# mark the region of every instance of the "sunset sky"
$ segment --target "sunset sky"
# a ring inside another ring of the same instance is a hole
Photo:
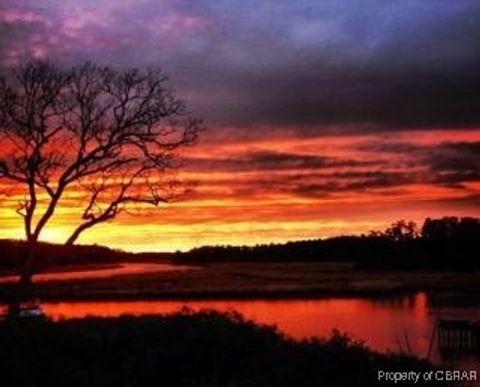
[[[322,1],[242,0],[56,0],[42,1],[0,0],[0,67],[8,68],[31,58],[47,59],[65,66],[87,60],[119,67],[161,66],[170,76],[172,86],[196,116],[203,118],[206,127],[197,146],[183,153],[186,167],[178,174],[186,181],[196,181],[196,189],[186,200],[157,209],[143,210],[141,216],[122,215],[114,221],[88,231],[79,242],[103,244],[128,250],[182,250],[205,244],[250,244],[320,237],[382,229],[399,218],[421,222],[425,217],[480,215],[480,3],[476,0],[326,0]],[[23,238],[22,222],[15,211],[20,192],[0,179],[0,238]],[[42,238],[61,243],[77,220],[71,203],[64,204]]]

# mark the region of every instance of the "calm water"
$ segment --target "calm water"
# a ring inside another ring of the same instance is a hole
[[[58,302],[46,302],[42,304],[43,311],[53,319],[74,318],[89,316],[116,316],[127,314],[139,316],[147,314],[161,314],[174,312],[186,307],[196,310],[205,309],[214,309],[220,311],[236,311],[248,318],[260,323],[275,325],[281,330],[294,338],[321,337],[329,336],[334,328],[350,334],[353,338],[364,341],[367,345],[381,352],[406,350],[408,341],[412,350],[417,356],[425,357],[429,348],[435,323],[440,318],[480,320],[480,305],[457,307],[453,305],[432,306],[425,293],[419,293],[412,296],[383,300],[378,300],[355,298],[343,299],[339,298],[306,300],[276,300],[180,301],[150,300],[146,301]],[[457,354],[452,357],[440,353],[434,340],[431,360],[480,369],[479,360],[467,354]]]
[[[370,347],[383,352],[407,350],[408,345],[416,356],[425,357],[431,345],[434,327],[439,318],[480,320],[480,298],[470,297],[470,302],[466,303],[465,297],[455,298],[430,298],[424,293],[418,293],[412,296],[394,297],[386,299],[348,298],[315,299],[307,300],[232,300],[182,301],[151,300],[137,301],[86,301],[46,302],[42,303],[43,310],[51,319],[78,318],[89,316],[115,317],[124,314],[136,315],[172,313],[186,307],[196,310],[205,309],[212,309],[220,311],[236,311],[257,322],[276,326],[288,335],[295,338],[322,337],[329,336],[334,329],[347,333],[355,339],[363,341]],[[152,263],[130,263],[102,269],[94,268],[90,270],[38,274],[34,278],[35,282],[58,280],[104,278],[116,275],[151,273],[158,271],[187,270],[192,267]],[[478,359],[467,354],[457,354],[453,356],[440,353],[434,339],[432,348],[431,359],[438,362],[447,362],[459,366],[480,369],[480,363]],[[0,277],[0,283],[15,281],[16,276]]]
[[[193,268],[189,266],[185,266],[159,263],[124,263],[113,266],[95,267],[90,269],[86,268],[77,270],[57,272],[51,272],[36,274],[33,278],[35,283],[39,283],[51,281],[65,281],[83,279],[93,279],[106,278],[119,275],[131,275],[169,271],[188,270]],[[12,283],[18,281],[18,276],[14,275],[10,275],[8,276],[0,276],[0,283]]]

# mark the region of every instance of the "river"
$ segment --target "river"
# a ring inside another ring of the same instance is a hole
[[[87,316],[116,317],[125,314],[140,316],[150,314],[162,314],[175,312],[187,307],[193,310],[210,309],[221,311],[237,311],[247,318],[263,324],[275,325],[284,333],[294,338],[325,337],[330,335],[334,329],[348,334],[354,339],[364,341],[366,345],[378,351],[409,352],[420,357],[427,357],[430,350],[430,359],[436,362],[480,369],[480,363],[477,358],[467,353],[446,354],[439,350],[437,341],[433,340],[435,327],[439,319],[455,319],[480,320],[480,301],[474,298],[474,303],[460,304],[454,299],[448,299],[444,302],[435,302],[422,291],[412,295],[383,298],[349,298],[254,300],[194,300],[190,301],[168,300],[140,300],[82,301],[74,300],[58,302],[42,302],[41,306],[45,314],[55,320],[61,319],[79,318]],[[100,270],[93,270],[78,272],[44,273],[37,276],[35,281],[64,280],[83,278],[98,278],[111,275],[139,273],[146,271],[183,270],[189,268],[163,264],[128,264],[123,266]]]
[[[120,264],[104,265],[71,269],[67,271],[55,271],[35,274],[34,278],[34,282],[39,283],[54,281],[86,280],[106,278],[114,276],[127,275],[172,271],[179,271],[195,269],[194,267],[181,265],[174,265],[166,263],[122,263]],[[18,281],[18,275],[5,275],[0,277],[0,284],[5,283],[13,283]]]
[[[63,318],[78,318],[89,316],[113,317],[128,314],[139,316],[143,315],[171,313],[186,307],[196,310],[205,309],[212,309],[220,311],[237,311],[247,318],[260,323],[275,325],[289,336],[300,339],[311,337],[325,337],[330,335],[334,329],[347,333],[355,339],[363,341],[370,347],[379,351],[408,352],[408,348],[418,357],[427,357],[431,343],[434,327],[439,318],[464,319],[480,319],[480,306],[465,306],[457,307],[453,305],[431,306],[425,293],[418,293],[412,296],[386,299],[342,298],[299,300],[229,300],[183,301],[150,300],[128,301],[89,301],[43,302],[42,307],[47,315],[56,320]],[[433,340],[430,358],[435,362],[479,368],[480,363],[474,356],[464,353],[445,354],[440,351],[436,340]]]

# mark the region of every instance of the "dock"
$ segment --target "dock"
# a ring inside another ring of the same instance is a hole
[[[438,344],[440,349],[459,349],[480,350],[480,322],[476,321],[462,320],[450,320],[440,319],[437,326]]]

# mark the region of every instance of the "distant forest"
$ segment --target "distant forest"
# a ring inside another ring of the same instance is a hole
[[[38,269],[55,266],[98,264],[143,261],[166,261],[182,263],[237,262],[241,261],[256,262],[354,262],[359,268],[382,269],[452,269],[461,270],[480,269],[480,219],[471,217],[445,217],[438,219],[426,219],[420,228],[413,222],[401,220],[394,223],[384,231],[372,231],[368,234],[357,236],[342,236],[329,238],[289,242],[284,244],[267,244],[252,246],[206,246],[193,249],[187,252],[165,253],[130,253],[101,246],[65,246],[43,243],[38,248]],[[18,268],[26,254],[27,247],[24,241],[0,240],[0,270],[12,270]]]
[[[401,220],[394,223],[384,231],[372,231],[368,234],[357,236],[340,236],[331,238],[289,242],[284,244],[267,244],[250,247],[218,246],[196,248],[188,252],[177,255],[177,259],[188,262],[223,261],[320,261],[353,262],[364,268],[402,268],[463,269],[480,268],[480,219],[471,217],[444,217],[439,219],[426,219],[420,229],[415,222]]]

